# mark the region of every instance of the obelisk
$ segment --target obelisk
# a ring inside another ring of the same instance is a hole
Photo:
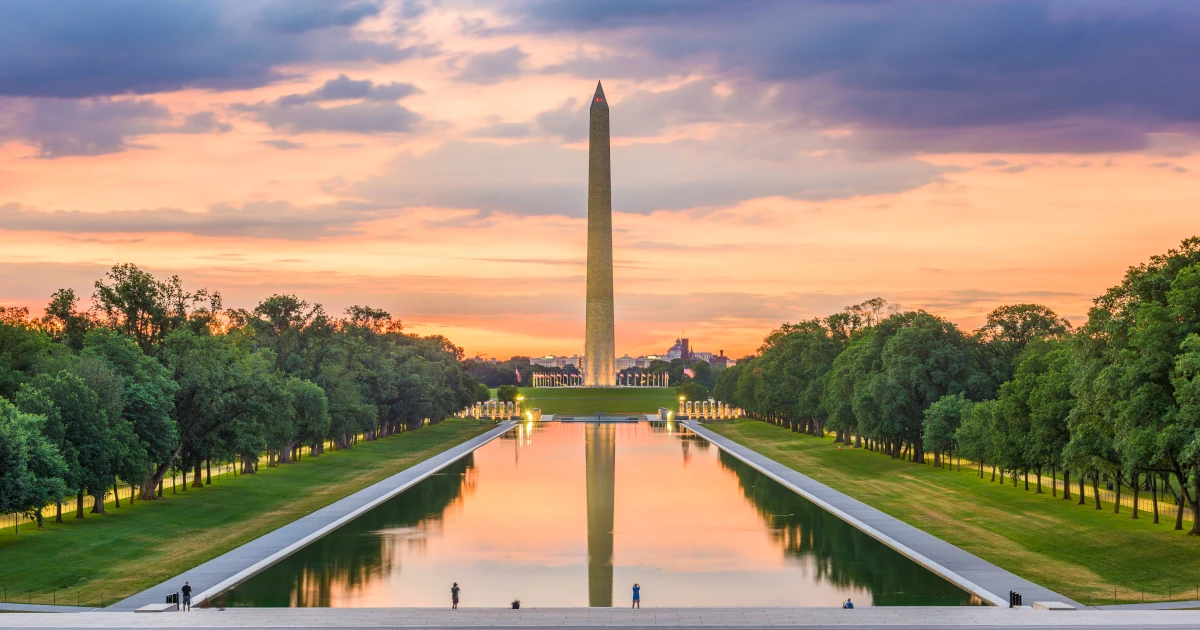
[[[590,108],[588,207],[588,228],[584,384],[589,387],[611,387],[615,385],[615,343],[614,320],[611,191],[609,108],[599,81]]]

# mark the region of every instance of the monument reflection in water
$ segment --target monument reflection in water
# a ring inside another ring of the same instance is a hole
[[[518,598],[524,607],[629,606],[631,584],[640,582],[645,606],[836,606],[849,596],[859,605],[963,605],[980,603],[960,589],[672,423],[586,424],[523,425],[236,587],[226,595],[226,606],[321,606],[344,607],[449,606],[450,583],[460,583],[463,607],[505,607]]]

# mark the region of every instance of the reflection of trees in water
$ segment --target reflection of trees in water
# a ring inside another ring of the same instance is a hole
[[[875,605],[959,605],[971,603],[972,598],[969,594],[874,539],[725,452],[719,451],[720,464],[735,475],[743,492],[769,526],[772,539],[779,544],[786,556],[809,562],[814,570],[814,580],[827,582],[842,588],[855,588],[870,591]]]
[[[424,548],[428,536],[440,532],[444,511],[475,491],[477,477],[471,453],[452,464],[262,572],[231,591],[227,606],[281,606],[326,607],[331,605],[333,595],[366,590],[383,575],[399,572],[400,546]]]

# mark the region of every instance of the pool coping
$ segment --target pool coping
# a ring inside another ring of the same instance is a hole
[[[682,425],[734,457],[903,555],[994,606],[1008,607],[1007,590],[1021,593],[1025,604],[1029,605],[1036,601],[1063,601],[1080,608],[1084,606],[1064,596],[1005,570],[968,552],[777,462],[755,451],[702,427],[693,420],[685,420]],[[974,579],[966,577],[963,573],[970,573]]]
[[[517,423],[505,420],[495,428],[457,445],[270,532],[152,587],[109,606],[104,610],[117,611],[131,611],[148,604],[161,603],[167,593],[176,593],[184,581],[213,584],[192,596],[196,606],[202,606],[213,598],[278,562],[300,549],[416,484],[514,428]]]

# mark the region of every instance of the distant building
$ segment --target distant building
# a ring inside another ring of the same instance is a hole
[[[577,369],[581,366],[581,357],[577,355],[569,357],[563,356],[548,355],[543,357],[531,358],[529,364],[550,368],[557,368],[562,369],[571,366]]]
[[[710,352],[692,352],[692,358],[697,361],[705,361],[711,365],[713,358],[713,354]]]
[[[665,361],[670,361],[676,359],[691,360],[693,359],[689,344],[689,339],[685,338],[677,338],[675,344],[668,350],[664,356]]]
[[[621,357],[620,357],[615,360],[615,368],[618,372],[624,370],[640,366],[637,365],[639,359],[631,357],[627,354]]]
[[[709,362],[713,368],[723,369],[736,364],[736,362],[725,356],[723,350],[719,350],[719,355],[715,356],[710,355],[711,359]]]

